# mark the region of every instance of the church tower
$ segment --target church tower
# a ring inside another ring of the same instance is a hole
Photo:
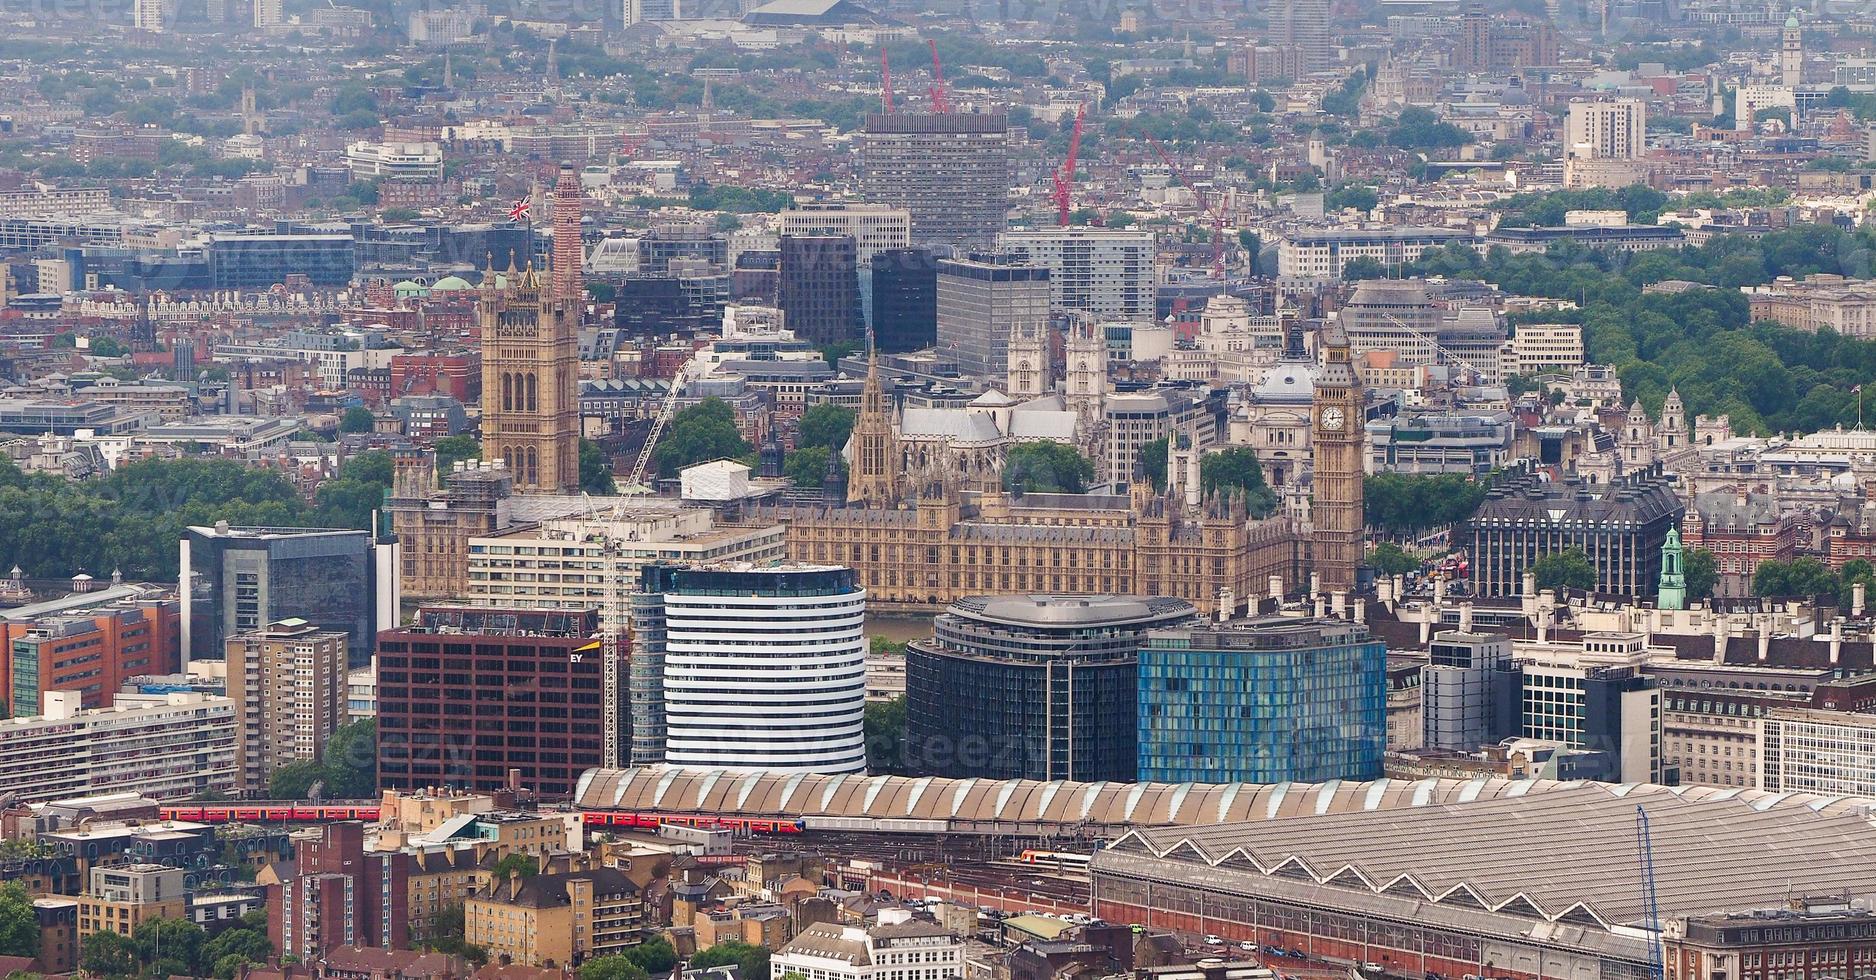
[[[1783,27],[1780,60],[1781,82],[1784,87],[1795,88],[1802,84],[1802,73],[1804,57],[1803,44],[1803,30],[1795,8],[1788,17]]]
[[[554,233],[552,271],[554,295],[568,301],[577,315],[584,305],[582,222],[582,189],[578,175],[571,162],[562,162],[554,192],[552,216]]]
[[[578,434],[579,430],[577,339],[578,305],[561,296],[535,271],[530,257],[523,272],[515,272],[512,255],[508,275],[499,285],[493,269],[488,270],[477,304],[477,322],[482,345],[483,393],[482,434],[486,459],[503,459],[514,476],[516,489],[543,492],[571,492],[579,490]]]
[[[1654,427],[1638,399],[1632,403],[1618,441],[1619,456],[1622,473],[1635,472],[1652,465],[1655,460]]]
[[[1105,345],[1090,321],[1083,319],[1073,325],[1065,342],[1065,406],[1076,415],[1077,448],[1088,458],[1097,462],[1105,458],[1104,433],[1104,408],[1108,387],[1108,369]],[[1130,472],[1107,473],[1107,479],[1117,482],[1128,479]]]
[[[1661,551],[1661,570],[1658,586],[1657,607],[1663,610],[1681,610],[1686,608],[1687,590],[1684,568],[1683,549],[1678,527],[1670,527]]]
[[[896,476],[899,463],[895,437],[878,375],[876,355],[869,357],[867,377],[863,389],[860,406],[852,432],[853,459],[847,485],[847,502],[878,507],[890,506],[896,498]]]
[[[1018,402],[1039,397],[1052,387],[1047,329],[1045,325],[1032,321],[1022,321],[1012,327],[1008,345],[1008,364],[1007,393]]]
[[[1358,569],[1365,559],[1365,534],[1363,501],[1365,396],[1352,364],[1349,341],[1339,325],[1326,326],[1322,337],[1323,363],[1314,391],[1312,418],[1313,480],[1313,561],[1325,591],[1350,591],[1356,586]]]
[[[1676,389],[1671,389],[1664,402],[1662,419],[1656,433],[1657,453],[1663,459],[1687,447],[1690,442],[1687,431],[1687,421],[1685,407]]]

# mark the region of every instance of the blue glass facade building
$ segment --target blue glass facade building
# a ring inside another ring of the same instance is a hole
[[[1151,782],[1262,783],[1378,778],[1382,773],[1386,734],[1385,646],[1360,625],[1335,619],[1265,618],[1154,632],[1139,653],[1138,780]]]

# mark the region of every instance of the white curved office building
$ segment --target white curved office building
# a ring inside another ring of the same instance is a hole
[[[766,567],[738,565],[703,567],[654,566],[646,570],[646,591],[662,594],[664,763],[681,768],[837,773],[864,772],[865,593],[848,567],[793,565]]]

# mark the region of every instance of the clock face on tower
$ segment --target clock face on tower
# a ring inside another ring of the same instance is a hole
[[[1321,422],[1324,428],[1331,431],[1341,431],[1346,422],[1342,408],[1331,406],[1323,409],[1321,416]]]

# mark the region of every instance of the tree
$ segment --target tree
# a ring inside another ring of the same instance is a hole
[[[838,369],[838,361],[859,351],[862,345],[856,341],[841,341],[821,346],[819,349],[829,366]]]
[[[1718,580],[1717,560],[1715,554],[1709,550],[1696,548],[1686,551],[1683,558],[1683,573],[1685,578],[1688,599],[1694,601],[1711,598]]]
[[[627,949],[623,955],[637,965],[646,973],[653,976],[667,976],[679,960],[676,951],[670,942],[661,937],[654,937]]]
[[[376,772],[376,731],[374,719],[362,719],[340,727],[329,737],[322,759],[322,768],[327,798],[353,800],[375,798],[378,790]]]
[[[1404,575],[1418,570],[1422,563],[1418,558],[1391,542],[1382,542],[1376,546],[1369,556],[1368,562],[1380,575],[1387,576]]]
[[[906,696],[901,695],[888,701],[868,701],[864,708],[863,724],[868,772],[896,772],[904,759],[904,745],[906,714]]]
[[[609,459],[598,444],[582,438],[579,442],[579,469],[581,490],[592,495],[613,495],[617,490]]]
[[[1761,562],[1755,570],[1752,586],[1753,595],[1764,597],[1796,597],[1834,596],[1838,595],[1841,579],[1830,568],[1816,559],[1805,557],[1786,561],[1773,560]]]
[[[40,933],[31,897],[21,882],[14,881],[0,884],[0,956],[13,956],[35,958],[40,955]]]
[[[829,448],[824,446],[809,446],[788,452],[783,465],[783,473],[796,487],[811,487],[824,482],[831,453]]]
[[[1207,494],[1224,491],[1242,494],[1251,515],[1259,517],[1266,516],[1275,510],[1277,505],[1277,497],[1266,483],[1255,450],[1247,447],[1231,447],[1201,457],[1200,474],[1201,489]]]
[[[851,409],[828,403],[812,406],[803,414],[799,424],[797,447],[827,447],[838,450],[844,447],[848,440],[857,414]]]
[[[738,941],[725,941],[712,946],[693,955],[687,965],[689,969],[704,969],[712,967],[733,964],[740,965],[742,976],[759,978],[769,975],[769,964],[770,952],[765,948]]]
[[[459,435],[438,438],[433,445],[438,473],[444,476],[453,470],[455,462],[479,459],[481,455],[481,446],[472,436]]]
[[[672,418],[654,452],[654,459],[661,474],[674,477],[680,469],[702,462],[747,455],[752,449],[736,428],[734,412],[728,404],[715,397],[710,397],[676,414]]]
[[[1543,556],[1532,566],[1539,590],[1559,590],[1566,588],[1589,591],[1595,587],[1597,580],[1596,570],[1582,549],[1569,549]]]
[[[1071,446],[1048,441],[1031,441],[1012,445],[1007,453],[1004,468],[1004,488],[1019,493],[1083,493],[1093,478],[1093,464]]]
[[[1164,491],[1166,484],[1166,478],[1169,453],[1169,442],[1167,437],[1161,437],[1140,447],[1138,455],[1138,468],[1150,482],[1156,491]]]
[[[539,873],[538,860],[531,855],[519,852],[515,852],[504,856],[491,868],[491,874],[494,879],[505,879],[512,875],[517,875],[524,879],[530,878]]]
[[[353,406],[346,409],[341,418],[339,425],[339,431],[343,433],[371,433],[375,426],[375,418],[370,410],[362,406]]]
[[[270,799],[281,800],[302,800],[308,798],[314,785],[324,779],[326,773],[322,764],[312,760],[303,760],[282,766],[270,775],[268,785]]]
[[[235,964],[266,962],[274,955],[274,948],[266,933],[267,924],[264,920],[257,924],[249,922],[245,916],[241,927],[228,929],[208,940],[202,951],[203,961],[211,963],[217,976],[222,978],[224,966],[232,960]],[[234,976],[232,971],[225,976]]]
[[[132,933],[140,961],[160,966],[163,961],[175,960],[183,967],[179,970],[168,969],[151,971],[153,976],[196,975],[201,971],[203,954],[207,939],[205,931],[193,922],[181,919],[154,919],[141,922]]]
[[[594,958],[581,965],[578,971],[580,980],[649,980],[649,973],[627,955],[608,955]]]
[[[80,944],[80,965],[85,972],[96,976],[119,977],[130,977],[137,974],[139,967],[136,945],[132,939],[110,930],[99,930],[85,937]]]
[[[127,348],[119,341],[112,337],[106,336],[89,338],[88,349],[89,353],[101,357],[120,357],[128,353]]]

